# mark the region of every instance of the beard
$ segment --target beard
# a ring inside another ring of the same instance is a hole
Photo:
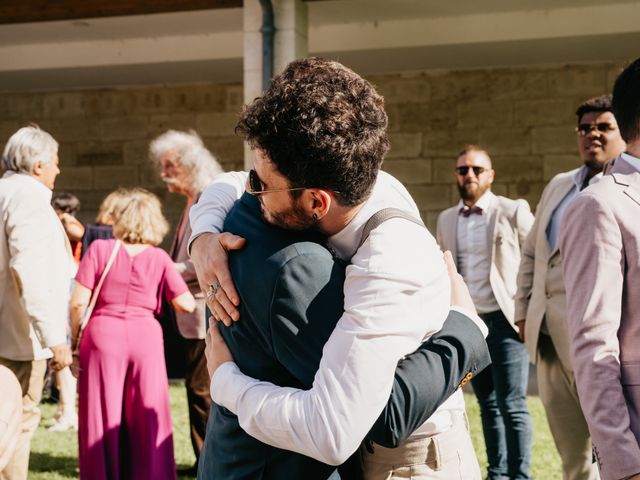
[[[490,185],[482,186],[477,182],[466,182],[462,185],[458,184],[458,188],[460,196],[463,201],[474,203],[478,201],[490,187]]]
[[[312,218],[307,216],[303,209],[296,204],[294,204],[292,208],[286,211],[278,212],[272,212],[268,211],[261,205],[263,219],[270,224],[284,229],[298,231],[309,231],[313,229],[317,221]]]
[[[599,172],[603,170],[604,164],[608,161],[613,159],[604,160],[604,161],[594,158],[588,158],[584,160],[584,164],[591,170],[597,172]]]

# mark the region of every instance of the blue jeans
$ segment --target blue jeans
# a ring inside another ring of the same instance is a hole
[[[489,332],[487,343],[492,360],[492,364],[471,380],[480,408],[488,461],[488,480],[529,479],[532,436],[532,423],[527,404],[527,391],[529,367],[529,361],[526,348],[519,340],[516,333],[501,311],[480,315],[487,325]]]

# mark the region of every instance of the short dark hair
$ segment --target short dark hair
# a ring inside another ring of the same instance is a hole
[[[474,144],[468,144],[463,147],[463,148],[458,154],[456,158],[456,159],[471,152],[481,152],[485,154],[489,157],[488,153],[485,149],[478,145]]]
[[[628,143],[637,139],[640,137],[640,57],[623,70],[616,80],[613,90],[613,98],[612,103],[613,109],[623,140]]]
[[[583,115],[587,113],[596,112],[612,112],[612,94],[606,94],[595,97],[589,99],[580,104],[576,111],[577,121],[579,123]]]
[[[390,145],[386,134],[388,122],[383,99],[369,82],[338,62],[320,58],[307,58],[291,62],[281,74],[274,78],[266,92],[244,108],[236,129],[253,147],[264,150],[279,172],[287,178],[293,187],[315,187],[334,191],[339,202],[347,206],[353,206],[363,202],[371,192],[384,157]]]
[[[79,211],[80,207],[80,202],[78,198],[74,194],[67,192],[61,192],[53,195],[51,202],[52,207],[57,210],[70,214],[74,216]]]

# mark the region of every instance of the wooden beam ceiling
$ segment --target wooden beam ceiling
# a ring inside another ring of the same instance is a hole
[[[13,0],[0,2],[0,24],[22,23],[104,17],[131,15],[136,15],[225,8],[240,8],[243,4],[242,0]]]

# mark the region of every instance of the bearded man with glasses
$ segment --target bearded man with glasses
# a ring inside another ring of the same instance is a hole
[[[488,480],[515,479],[529,479],[532,435],[531,419],[527,405],[527,392],[529,364],[526,348],[519,340],[514,315],[514,298],[517,290],[516,277],[521,257],[521,248],[534,221],[529,205],[525,200],[514,200],[492,194],[491,188],[495,175],[490,158],[486,151],[476,145],[468,145],[458,154],[455,176],[461,199],[458,204],[442,212],[438,219],[437,240],[443,250],[450,250],[459,270],[468,286],[477,311],[489,328],[487,341],[493,364],[471,380],[480,407],[488,461]]]
[[[600,180],[604,164],[624,152],[625,146],[612,111],[611,95],[604,95],[587,100],[576,111],[578,123],[577,129],[578,147],[584,163],[580,168],[556,175],[546,187],[536,210],[536,219],[525,244],[519,273],[515,315],[521,338],[528,350],[532,362],[537,363],[537,377],[540,397],[546,412],[548,423],[561,459],[565,479],[599,479],[598,469],[593,461],[589,431],[579,402],[573,368],[571,364],[567,326],[566,297],[559,246],[559,229],[565,210],[580,191]]]
[[[393,443],[369,433],[393,395],[397,363],[447,327],[452,288],[441,250],[420,220],[418,208],[400,182],[379,169],[389,146],[384,101],[369,82],[337,62],[316,58],[296,60],[274,79],[266,92],[244,108],[236,131],[244,136],[254,151],[254,171],[249,174],[247,191],[226,175],[218,176],[191,211],[192,259],[214,316],[226,325],[212,324],[207,351],[214,407],[197,475],[201,479],[337,478],[327,465],[341,465],[357,450],[365,437],[372,441],[362,453],[365,480],[406,478],[409,472],[414,479],[481,479],[480,471],[469,434],[463,396],[457,388],[479,372],[465,369],[451,389],[441,384],[443,364],[421,369],[400,390],[407,394],[389,431],[405,431]],[[455,336],[455,343],[464,343],[470,333],[479,340],[477,347],[486,351],[485,324],[465,319],[466,329]],[[327,243],[333,254],[316,244],[286,242],[310,234]],[[437,393],[439,407],[427,408],[423,400]],[[391,209],[395,215],[375,224],[369,222]],[[224,247],[230,249],[229,264],[238,291],[230,280]],[[229,237],[247,245],[239,250],[229,247]],[[225,219],[219,218],[225,209],[234,208]],[[344,480],[358,478],[352,474],[343,474]]]

